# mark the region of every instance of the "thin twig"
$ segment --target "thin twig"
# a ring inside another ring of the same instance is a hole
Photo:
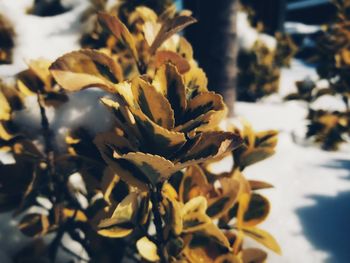
[[[156,230],[156,235],[157,237],[156,242],[159,258],[160,256],[160,262],[163,263],[167,263],[166,257],[164,253],[164,238],[162,222],[161,215],[159,209],[161,198],[160,192],[162,188],[162,185],[158,185],[157,187],[152,187],[151,190],[150,198],[152,203],[152,210],[154,218],[154,220],[153,220]]]
[[[53,151],[53,147],[51,139],[52,133],[50,130],[49,123],[46,112],[45,108],[42,103],[42,100],[40,91],[38,91],[37,94],[37,101],[40,109],[41,119],[41,125],[44,139],[45,151],[46,154],[49,155],[49,153]]]

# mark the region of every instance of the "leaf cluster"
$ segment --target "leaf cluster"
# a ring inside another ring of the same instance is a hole
[[[291,38],[287,34],[276,33],[277,46],[275,50],[272,50],[268,47],[260,40],[256,41],[252,49],[248,51],[244,50],[240,50],[238,57],[238,65],[239,69],[237,89],[237,96],[238,100],[249,101],[256,101],[263,97],[277,92],[279,88],[280,71],[282,67],[289,66],[290,61],[296,52],[296,47]]]
[[[195,63],[191,46],[178,32],[196,21],[186,13],[175,13],[173,9],[169,9],[159,16],[149,8],[138,7],[130,14],[131,24],[125,24],[117,17],[107,13],[99,13],[98,21],[109,34],[108,46],[104,46],[100,50],[84,49],[65,54],[52,63],[42,60],[29,63],[29,69],[17,75],[15,87],[1,89],[1,147],[13,155],[14,163],[0,165],[0,207],[3,212],[15,209],[15,215],[22,215],[18,227],[24,234],[36,238],[31,255],[26,248],[18,257],[47,258],[54,261],[60,248],[82,261],[104,262],[121,261],[124,257],[138,261],[165,262],[265,262],[267,253],[259,249],[242,246],[246,237],[254,239],[275,252],[280,253],[279,246],[271,235],[257,227],[268,215],[270,208],[268,200],[255,191],[271,187],[268,183],[246,180],[242,173],[243,169],[272,155],[276,142],[276,131],[256,132],[246,123],[242,131],[232,128],[223,130],[220,125],[226,118],[227,109],[220,95],[208,91],[206,75]],[[102,103],[110,110],[110,117],[114,119],[115,126],[105,132],[95,135],[82,128],[67,131],[64,150],[56,145],[56,139],[46,115],[46,109],[64,107],[70,92],[78,92],[87,88],[101,88],[107,95],[95,104]],[[41,114],[41,129],[36,136],[29,136],[24,128],[14,122],[16,112],[25,108],[25,99],[36,95]],[[229,172],[217,174],[210,166],[228,156],[235,161]],[[81,245],[87,255],[83,259],[62,242],[64,235]],[[54,237],[49,244],[42,242],[42,238],[52,233]]]
[[[337,8],[337,20],[327,25],[325,25],[322,32],[317,40],[317,47],[319,51],[319,55],[316,68],[320,80],[326,80],[329,86],[325,88],[318,87],[318,83],[310,80],[296,82],[297,92],[287,95],[285,100],[302,100],[309,104],[309,110],[307,118],[309,122],[306,137],[311,137],[326,150],[337,150],[340,144],[346,141],[345,137],[349,135],[349,90],[350,85],[349,78],[349,68],[350,62],[349,57],[350,53],[349,49],[350,41],[349,12],[350,1],[332,1]],[[345,111],[314,110],[310,104],[325,95],[340,97],[344,103],[345,107]]]

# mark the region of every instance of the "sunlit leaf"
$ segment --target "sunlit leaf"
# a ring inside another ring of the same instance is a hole
[[[199,161],[203,161],[209,158],[214,158],[232,150],[239,146],[241,143],[241,137],[237,134],[232,133],[228,132],[223,132],[220,131],[216,132],[205,132],[200,134],[191,140],[194,142],[192,146],[181,159],[180,159],[182,163],[186,163],[188,164],[193,162],[194,160]]]
[[[124,237],[130,234],[133,230],[135,226],[135,217],[137,214],[138,204],[137,193],[131,193],[119,204],[111,217],[103,220],[98,224],[97,228],[100,235],[113,238],[119,238]]]
[[[57,82],[59,84],[65,89],[72,91],[76,91],[90,87],[99,87],[111,92],[115,92],[113,85],[123,80],[121,69],[119,65],[111,58],[103,53],[92,50],[82,50],[76,51],[64,55],[56,60],[50,67],[50,71]]]
[[[171,129],[174,127],[174,113],[168,100],[160,93],[150,84],[140,78],[136,78],[132,84],[132,89],[135,99],[143,113],[144,113],[153,121],[164,128]]]
[[[148,261],[152,262],[156,262],[159,261],[159,257],[157,253],[157,246],[146,237],[143,237],[136,242],[136,247],[141,256]]]
[[[186,91],[182,77],[175,66],[167,63],[162,66],[157,70],[156,75],[152,84],[157,88],[157,90],[164,94],[170,103],[172,108],[174,112],[175,120],[176,125],[181,119],[187,107]]]
[[[214,198],[209,199],[207,214],[212,218],[219,218],[223,215],[225,214],[232,208],[236,201],[239,193],[240,187],[240,182],[232,178],[223,178],[221,179],[220,180],[221,188],[221,192],[219,196]]]
[[[179,189],[179,196],[181,201],[185,203],[195,197],[202,195],[204,196],[208,190],[208,182],[206,178],[204,173],[200,167],[196,165],[195,165],[188,167],[182,179]]]
[[[253,227],[243,227],[242,229],[245,235],[249,236],[250,237],[271,250],[278,254],[281,254],[281,250],[278,244],[274,238],[267,232],[263,230]]]

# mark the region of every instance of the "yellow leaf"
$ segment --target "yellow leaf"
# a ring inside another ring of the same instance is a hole
[[[160,259],[157,253],[157,246],[146,237],[143,237],[136,242],[136,247],[141,256],[148,261],[152,262],[156,262]]]
[[[107,91],[115,93],[114,85],[122,80],[122,72],[120,66],[111,58],[103,53],[93,50],[81,50],[66,54],[56,60],[50,67],[50,71],[57,82],[60,85],[65,89],[72,91],[78,91],[85,88],[92,87],[99,87]]]
[[[278,254],[281,254],[281,250],[278,244],[274,238],[267,232],[263,230],[253,227],[243,227],[242,229],[245,235],[250,237],[271,250]]]
[[[215,260],[215,263],[242,263],[240,259],[232,253],[228,253],[219,257]],[[255,263],[253,262],[252,262],[250,263]]]
[[[240,185],[239,181],[238,181],[233,178],[222,178],[221,180],[220,178],[221,188],[222,186],[221,191],[218,197],[213,198],[209,198],[207,213],[212,219],[217,218],[219,218],[225,214],[233,207],[236,202],[239,193],[240,187]]]
[[[259,148],[249,149],[242,153],[239,158],[239,166],[243,168],[249,166],[258,162],[266,159],[271,156],[275,153],[275,150],[272,148],[268,148],[262,147],[264,148]]]
[[[182,208],[180,203],[179,202],[168,195],[169,196],[164,196],[163,203],[165,210],[165,214],[164,219],[165,223],[164,230],[164,238],[168,238],[171,231],[174,235],[179,236],[183,231],[183,222],[181,210]]]
[[[150,119],[159,125],[167,129],[172,129],[174,126],[174,113],[168,100],[151,85],[139,77],[134,79],[132,83],[132,90],[136,101],[143,113],[147,115]]]
[[[208,189],[210,187],[204,173],[200,167],[196,165],[194,165],[187,168],[185,173],[184,174],[180,184],[179,191],[179,196],[181,201],[185,203],[194,198],[198,196],[205,196]]]
[[[227,253],[227,250],[230,250],[230,245],[226,237],[218,227],[212,223],[205,226],[206,227],[192,234],[192,237],[190,241],[188,246],[185,248],[184,253],[187,256],[185,257],[191,261],[189,262],[213,262],[222,255]]]
[[[130,109],[134,117],[137,127],[139,131],[139,141],[140,145],[139,147],[140,151],[145,152],[156,155],[164,156],[168,156],[178,151],[186,142],[186,136],[182,133],[166,129],[162,127],[154,122],[144,114],[141,110],[137,109]]]
[[[253,129],[251,125],[248,121],[244,120],[242,120],[243,128],[243,132],[244,136],[246,139],[246,145],[249,147],[254,147],[255,143],[255,135]]]
[[[185,132],[196,131],[200,131],[213,130],[223,120],[227,113],[227,109],[224,103],[223,99],[220,95],[210,92],[204,92],[195,97],[189,101],[185,112],[180,125],[175,128],[175,130]]]
[[[148,182],[155,186],[158,182],[163,182],[169,178],[171,174],[175,172],[173,163],[160,156],[142,153],[140,152],[133,152],[123,155],[114,157],[118,160],[125,160],[129,162],[134,165],[134,175],[141,173],[146,179],[147,177]]]
[[[231,151],[240,145],[241,145],[242,141],[241,137],[237,134],[232,133],[228,132],[215,131],[213,132],[204,132],[197,135],[191,139],[191,143],[192,147],[186,151],[180,160],[183,166],[187,166],[194,163],[202,162],[210,158],[215,158],[223,154]]]
[[[249,203],[246,211],[244,215],[244,220],[243,225],[246,226],[254,226],[264,221],[267,217],[270,211],[270,204],[268,200],[264,197],[258,194],[253,193],[250,197]]]
[[[113,238],[117,238],[124,237],[130,234],[133,230],[135,226],[135,218],[137,214],[138,206],[138,193],[132,192],[120,202],[110,218],[105,219],[100,221],[97,227],[98,231],[100,235]]]
[[[207,199],[202,196],[198,196],[194,198],[193,198],[186,203],[183,208],[182,211],[183,216],[187,214],[196,213],[200,213],[205,214],[205,212],[207,208]]]
[[[147,186],[148,180],[143,176],[138,178],[136,174],[133,171],[133,166],[129,167],[121,162],[117,159],[113,157],[114,152],[118,150],[120,154],[127,153],[123,150],[128,149],[133,149],[129,142],[123,137],[119,136],[114,133],[103,133],[97,135],[94,141],[100,152],[104,160],[118,176],[120,176],[122,180],[126,182],[132,186],[139,188],[138,189],[146,191],[148,189]]]
[[[184,80],[186,87],[190,90],[193,95],[191,96],[197,95],[203,92],[207,92],[208,90],[207,91],[208,80],[204,71],[200,68],[196,66],[191,66],[191,70],[184,74]]]
[[[44,84],[44,89],[47,91],[51,91],[52,81],[52,77],[50,73],[49,68],[52,62],[48,60],[44,59],[40,59],[36,60],[31,60],[28,64],[29,67],[34,73]]]
[[[205,213],[201,212],[194,212],[186,214],[183,217],[183,233],[190,233],[195,232],[201,230],[211,223],[212,222],[210,218]]]
[[[11,116],[11,109],[10,105],[7,100],[2,91],[1,89],[0,91],[0,121],[6,121],[10,120]]]
[[[67,219],[70,218],[74,216],[75,221],[87,222],[86,221],[88,220],[84,212],[80,210],[78,210],[65,208],[63,209],[62,210],[62,214],[63,218]]]
[[[267,130],[269,131],[264,131],[258,132],[255,134],[256,138],[256,145],[259,147],[270,147],[272,148],[276,146],[278,141],[278,131],[274,130]]]
[[[172,108],[174,112],[175,120],[175,126],[180,121],[187,107],[186,91],[182,77],[175,66],[167,63],[160,67],[157,71],[154,79],[152,84],[155,86],[158,91],[165,95],[170,103]]]
[[[140,17],[143,21],[150,21],[154,23],[156,23],[158,18],[157,15],[152,9],[145,6],[137,6],[135,9],[135,10],[132,15],[132,16],[135,15],[136,17]],[[132,23],[132,21],[128,21],[131,23]]]

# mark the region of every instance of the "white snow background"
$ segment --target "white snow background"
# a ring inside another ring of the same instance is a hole
[[[282,70],[280,94],[273,95],[257,103],[248,103],[236,102],[235,109],[237,116],[243,117],[250,121],[256,130],[275,129],[280,131],[279,142],[276,153],[272,158],[247,168],[244,174],[250,179],[260,179],[273,184],[275,188],[262,191],[270,200],[272,207],[270,217],[260,226],[275,236],[281,246],[283,254],[279,256],[271,252],[268,261],[274,263],[317,263],[321,262],[340,263],[350,262],[350,246],[348,240],[350,233],[350,148],[347,143],[337,152],[326,152],[303,138],[306,124],[305,117],[307,113],[306,105],[300,102],[282,102],[283,96],[295,90],[295,81],[308,77],[317,79],[315,69],[304,65],[301,61],[293,60],[291,68]],[[26,68],[25,61],[42,57],[53,60],[67,52],[79,49],[79,40],[82,30],[78,17],[88,6],[88,0],[66,0],[67,4],[71,4],[75,7],[69,12],[53,17],[39,17],[25,14],[25,8],[31,5],[34,0],[0,0],[0,12],[4,14],[13,22],[17,34],[13,65],[0,65],[0,77],[9,80],[16,73]],[[96,100],[102,93],[95,91],[90,91],[83,94],[73,95],[67,105],[55,115],[49,112],[52,128],[64,127],[57,132],[64,133],[64,128],[82,124],[96,131],[108,125],[107,119],[102,118],[104,111],[103,107],[96,107]],[[15,223],[8,214],[0,214],[0,263],[11,263],[11,255],[25,244],[27,239],[15,228]],[[258,34],[248,27],[244,14],[239,14],[239,26],[240,44],[248,49],[256,38],[264,38],[272,49],[275,45],[272,39]],[[29,127],[35,127],[39,121],[38,109],[33,100],[32,107],[20,116]],[[342,106],[341,101],[326,97],[315,103],[314,108],[336,109]],[[312,31],[314,27],[309,28],[302,25],[289,23],[296,31],[300,25],[303,31]],[[0,155],[2,161],[6,162],[11,161],[10,156]]]

